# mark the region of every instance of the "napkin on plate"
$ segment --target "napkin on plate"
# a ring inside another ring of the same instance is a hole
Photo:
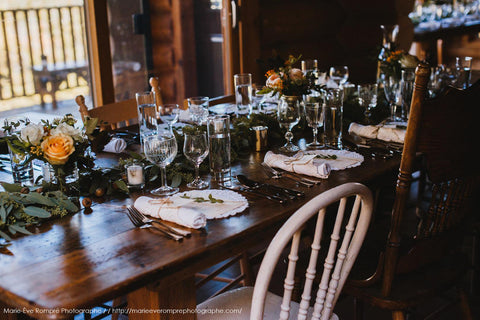
[[[104,146],[104,147],[103,151],[106,152],[116,153],[120,153],[124,151],[126,149],[127,145],[126,141],[120,138],[114,137]]]
[[[310,176],[326,179],[329,175],[331,170],[331,165],[325,162],[323,163],[317,163],[313,161],[316,155],[305,155],[298,152],[296,156],[290,157],[280,154],[276,154],[270,151],[268,151],[264,157],[264,161],[267,165],[281,169],[286,171],[293,172]]]
[[[352,134],[371,139],[377,139],[389,142],[403,143],[405,138],[406,129],[402,128],[398,128],[397,125],[393,124],[369,125],[363,125],[356,123],[352,122],[349,127],[348,132]]]
[[[167,198],[168,199],[145,197],[147,196],[142,196],[137,198],[134,204],[134,207],[144,214],[149,216],[176,223],[187,227],[196,229],[205,227],[206,223],[206,216],[201,212],[191,207],[185,207],[177,205]]]

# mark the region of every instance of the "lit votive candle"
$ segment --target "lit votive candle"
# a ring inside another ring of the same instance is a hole
[[[138,164],[133,164],[126,167],[127,181],[129,186],[134,187],[140,188],[143,187],[145,182],[144,177],[143,166]]]

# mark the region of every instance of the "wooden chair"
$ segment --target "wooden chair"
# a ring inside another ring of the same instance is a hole
[[[230,291],[206,301],[198,306],[198,310],[222,308],[241,308],[242,314],[198,314],[198,319],[250,319],[254,320],[267,319],[290,319],[294,314],[298,313],[299,318],[312,314],[319,319],[338,319],[333,310],[348,275],[358,254],[369,226],[373,205],[373,200],[370,190],[363,185],[356,183],[346,183],[323,193],[310,200],[292,215],[278,231],[268,247],[260,267],[254,287],[246,287]],[[309,263],[305,275],[306,280],[303,290],[301,303],[291,302],[296,264],[298,258],[300,242],[303,229],[308,221],[316,216],[314,239],[311,248]],[[284,293],[283,298],[268,291],[273,272],[284,250],[289,243],[291,243],[288,259],[288,267],[284,284]],[[321,278],[313,308],[310,305],[312,298],[313,281],[316,274],[317,261],[319,256],[325,256]],[[324,219],[332,207],[336,209],[332,231],[329,238],[324,229]],[[351,209],[350,215],[346,214],[347,208]],[[330,239],[329,243],[322,244]]]
[[[132,99],[108,104],[90,109],[85,105],[85,99],[81,94],[74,99],[79,107],[79,111],[83,121],[86,116],[93,118],[98,118],[105,123],[105,128],[117,129],[118,128],[135,124],[138,122],[138,115],[136,99]],[[152,87],[151,91],[155,92],[157,106],[162,103],[161,91],[159,85],[158,78],[153,77],[149,79]]]
[[[462,240],[471,222],[472,202],[479,189],[479,167],[472,152],[480,147],[477,129],[477,122],[480,117],[480,81],[465,91],[449,88],[436,99],[426,99],[427,86],[430,70],[429,64],[420,63],[416,70],[415,84],[393,207],[390,227],[383,258],[375,274],[366,280],[349,281],[343,290],[355,298],[356,311],[356,319],[362,318],[363,302],[391,311],[393,320],[405,319],[407,313],[433,297],[456,289],[460,297],[463,319],[472,319],[465,292],[461,287],[461,282],[468,269],[468,259],[462,251]],[[426,174],[432,184],[430,202],[426,211],[422,211],[418,218],[412,221],[407,210],[414,167],[419,155],[423,156]]]

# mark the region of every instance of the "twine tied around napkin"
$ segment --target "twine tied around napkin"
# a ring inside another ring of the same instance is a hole
[[[399,128],[394,124],[365,125],[360,124],[352,122],[349,127],[348,132],[355,135],[370,139],[377,139],[388,142],[404,143],[406,128]]]
[[[285,170],[286,171],[297,173],[320,178],[327,179],[331,171],[331,165],[325,162],[323,163],[316,163],[313,161],[317,155],[313,154],[304,154],[303,152],[299,152],[295,155],[291,157],[279,154],[276,154],[270,151],[268,151],[265,156],[264,161],[267,165]]]
[[[127,145],[126,141],[120,138],[114,137],[104,146],[104,147],[103,151],[106,152],[116,153],[120,153],[124,151],[126,149]]]
[[[169,221],[191,228],[198,229],[206,226],[206,216],[202,213],[190,207],[184,207],[175,205],[173,202],[166,199],[151,198],[151,197],[142,196],[137,198],[134,204],[134,207],[144,214],[164,220]]]

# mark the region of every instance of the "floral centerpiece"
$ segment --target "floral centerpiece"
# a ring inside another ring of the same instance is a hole
[[[77,121],[70,113],[59,119],[55,119],[52,123],[44,120],[40,123],[32,123],[27,120],[23,120],[15,122],[6,123],[3,128],[7,135],[5,139],[12,153],[26,155],[25,159],[25,163],[38,159],[51,165],[54,171],[57,185],[59,190],[66,193],[67,189],[65,177],[73,173],[77,168],[81,169],[89,167],[93,167],[93,160],[87,151],[89,146],[89,142],[84,129],[75,127]],[[21,125],[24,126],[18,131]]]
[[[419,64],[419,59],[415,56],[409,54],[403,50],[393,50],[395,51],[385,49],[386,53],[385,59],[380,61],[380,67],[383,74],[390,76],[394,76],[398,79],[402,78],[401,77],[401,73],[402,69],[415,68]]]
[[[311,74],[304,75],[301,69],[295,68],[293,66],[302,56],[295,57],[291,54],[285,62],[283,66],[267,71],[266,76],[266,83],[260,93],[265,93],[278,94],[281,96],[296,96],[300,97],[310,93],[313,88],[312,82],[310,78],[315,76]]]

